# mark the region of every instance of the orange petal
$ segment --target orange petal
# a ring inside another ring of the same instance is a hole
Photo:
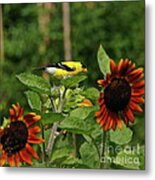
[[[132,76],[128,76],[129,81],[132,83],[136,82],[140,80],[144,77],[144,74],[142,73],[138,74],[136,74]]]
[[[21,162],[19,154],[17,152],[15,155],[15,163],[18,168],[20,165],[20,160]]]
[[[36,136],[37,135],[31,134],[30,134],[28,138],[28,143],[36,144],[40,144],[41,143],[46,141],[41,138]]]
[[[143,72],[143,68],[139,68],[137,69],[136,69],[130,72],[129,75],[131,76],[135,75],[140,74]]]
[[[10,166],[13,167],[15,166],[15,159],[13,154],[12,156],[8,157],[8,159],[7,160]]]
[[[19,152],[19,153],[22,160],[30,165],[32,165],[31,156],[26,150],[27,149],[24,149]]]
[[[133,113],[129,107],[127,107],[124,111],[124,115],[133,123],[135,118],[133,114]]]
[[[143,105],[144,101],[144,98],[140,97],[131,97],[131,100],[135,102],[136,103],[142,103]]]
[[[35,151],[32,146],[30,146],[27,142],[26,147],[27,150],[34,158],[39,159],[39,157],[37,153]]]
[[[129,107],[133,110],[139,112],[143,112],[142,108],[137,104],[135,102],[131,101],[130,100]]]
[[[4,154],[0,156],[0,165],[1,167],[5,165],[4,164],[6,163],[6,158],[5,154]]]
[[[39,115],[34,114],[36,113],[30,113],[26,115],[25,114],[24,119],[28,127],[33,125],[35,123],[41,119],[41,116]]]
[[[145,81],[143,80],[136,82],[131,86],[134,88],[139,88],[144,87],[145,83]]]
[[[117,67],[114,61],[114,60],[111,59],[110,61],[110,65],[111,73],[114,74],[117,72]]]
[[[140,95],[138,96],[144,95],[145,91],[143,87],[142,89],[135,89],[134,88],[133,93],[136,93]]]
[[[32,134],[36,134],[40,132],[41,130],[42,129],[38,126],[34,126],[34,127],[28,129],[29,133]]]
[[[124,64],[124,60],[122,59],[121,59],[118,64],[118,72],[121,72],[122,69]]]

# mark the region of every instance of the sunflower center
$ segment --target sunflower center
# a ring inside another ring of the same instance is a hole
[[[24,148],[27,142],[28,136],[28,130],[24,122],[20,121],[14,121],[16,122],[11,122],[9,127],[5,129],[4,133],[1,138],[1,142],[3,146],[3,150],[7,153],[8,156],[10,156],[14,154]]]
[[[109,85],[105,88],[104,93],[104,100],[107,107],[110,111],[117,112],[122,110],[126,107],[129,102],[131,95],[131,88],[129,84],[125,79],[115,78],[114,78]]]

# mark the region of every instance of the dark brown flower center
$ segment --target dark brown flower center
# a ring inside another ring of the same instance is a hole
[[[24,148],[27,142],[28,136],[28,130],[24,122],[20,121],[14,121],[16,122],[11,122],[9,127],[4,130],[4,133],[1,138],[1,143],[3,146],[3,150],[8,154],[6,155],[10,156],[14,154]]]
[[[131,95],[131,88],[129,84],[125,79],[115,78],[114,78],[109,85],[105,88],[104,93],[104,100],[107,107],[110,111],[117,112],[122,110],[126,107],[129,102]]]

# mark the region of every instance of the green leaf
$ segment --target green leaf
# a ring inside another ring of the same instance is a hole
[[[88,134],[87,130],[86,125],[83,119],[75,117],[71,117],[73,116],[65,118],[65,120],[61,122],[60,126],[59,127],[73,133],[80,134],[84,134],[82,133],[87,134]]]
[[[103,74],[104,75],[105,75],[110,72],[110,58],[109,57],[103,48],[102,45],[100,45],[97,55],[98,62],[100,70]]]
[[[32,109],[36,110],[41,111],[41,100],[39,95],[38,94],[38,93],[31,91],[27,91],[25,92],[28,102],[28,103],[31,109]]]
[[[70,150],[71,149],[65,148],[61,148],[63,149],[58,149],[53,152],[51,160],[54,161],[61,159],[62,162],[62,159],[67,158],[69,156]]]
[[[93,106],[89,107],[77,108],[71,111],[70,116],[72,117],[76,117],[82,119],[83,119],[87,118],[90,113],[93,112],[97,111],[97,107],[96,106]]]
[[[134,147],[126,146],[123,150],[118,153],[114,161],[113,160],[114,164],[122,166],[128,169],[133,169],[137,170],[140,169],[144,169],[144,155],[142,159],[142,151],[145,150],[140,147],[136,147],[138,146]]]
[[[62,121],[64,118],[64,116],[63,115],[59,113],[49,112],[50,113],[46,113],[42,114],[42,116],[41,120],[43,125],[55,123],[54,122]]]
[[[89,99],[93,101],[96,101],[98,99],[99,95],[100,92],[95,88],[91,87],[93,88],[88,88],[82,92],[82,95]]]
[[[21,73],[23,74],[16,75],[17,79],[26,86],[40,93],[49,94],[50,94],[50,88],[51,88],[49,83],[44,79],[41,77],[28,73]]]
[[[70,88],[75,87],[81,82],[85,80],[87,77],[88,76],[82,75],[74,75],[76,76],[69,77],[65,79],[62,79],[61,84],[65,86],[66,88]]]
[[[78,108],[76,109],[71,111],[70,116],[66,117],[64,121],[61,122],[60,127],[60,128],[68,130],[70,132],[85,135],[90,135],[94,138],[101,134],[101,130],[98,123],[95,121],[94,116],[95,113],[97,109],[97,106],[93,106],[91,107]]]
[[[83,163],[89,167],[90,168],[100,168],[100,160],[97,149],[96,148],[94,144],[85,142],[85,143],[82,144],[80,148],[80,153]]]
[[[127,128],[124,123],[123,126],[121,129],[116,128],[118,129],[114,130],[116,131],[110,130],[110,140],[115,143],[121,145],[129,143],[131,141],[133,133],[130,129],[131,128]]]

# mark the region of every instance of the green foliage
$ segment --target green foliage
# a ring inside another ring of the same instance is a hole
[[[89,88],[88,88],[82,92],[82,96],[83,95],[88,99],[89,99],[94,102],[96,102],[97,101],[99,97],[99,93],[98,89],[97,89],[93,87]]]
[[[48,112],[50,113],[43,113],[42,116],[42,120],[41,121],[43,125],[52,124],[55,122],[62,121],[64,118],[64,116],[60,113]]]
[[[115,143],[121,145],[129,143],[131,141],[133,133],[130,129],[131,128],[127,128],[124,123],[123,126],[121,129],[116,128],[118,129],[114,130],[116,131],[110,130],[110,140]]]
[[[104,148],[103,144],[109,143],[114,149],[118,146],[119,152],[110,153],[106,156],[117,159],[113,163],[109,163],[108,168],[135,169],[145,169],[144,148],[144,113],[140,116],[135,113],[136,121],[134,125],[129,128],[123,125],[122,129],[118,129],[115,131],[110,130],[110,136],[107,142],[102,142],[102,137],[103,131],[99,124],[96,122],[95,113],[98,109],[97,102],[100,93],[97,88],[96,80],[110,71],[109,64],[109,55],[117,63],[120,58],[128,58],[133,60],[137,65],[144,66],[144,1],[136,1],[134,2],[86,2],[70,3],[71,21],[71,33],[72,53],[73,59],[80,61],[87,66],[88,72],[87,76],[82,74],[60,80],[47,76],[41,72],[33,71],[36,75],[30,73],[34,69],[55,62],[59,62],[64,59],[62,11],[62,3],[52,3],[52,9],[48,10],[43,6],[39,6],[35,4],[11,4],[3,5],[5,59],[2,65],[1,91],[0,94],[1,98],[0,107],[0,124],[4,120],[3,124],[6,128],[8,124],[8,119],[1,117],[7,117],[9,107],[16,102],[20,102],[25,111],[32,110],[41,116],[41,124],[37,123],[42,127],[41,136],[46,140],[44,144],[39,145],[37,150],[41,160],[34,160],[34,167],[75,168],[103,168],[99,156],[104,153],[100,151]],[[56,123],[58,127],[54,137],[54,142],[50,157],[46,157],[46,149],[51,131],[51,126]],[[80,103],[86,98],[90,100],[94,106],[81,108]],[[140,144],[140,151],[126,151],[127,146],[133,149],[136,144]],[[46,19],[46,15],[51,19],[46,26],[42,27],[40,21]],[[136,159],[140,162],[131,162],[125,159]],[[26,102],[22,92],[25,92],[27,101]],[[104,44],[105,51],[100,44]]]
[[[76,86],[81,82],[83,81],[88,77],[84,75],[77,75],[75,76],[69,77],[65,79],[62,80],[61,83],[63,85],[67,88],[77,87]]]
[[[102,45],[100,45],[97,56],[98,62],[100,69],[100,70],[104,76],[108,73],[110,72],[110,59],[103,48]]]
[[[144,149],[145,148],[141,147],[138,149],[130,149],[130,147],[126,146],[122,151],[118,153],[116,157],[115,164],[122,166],[128,169],[136,169],[134,170],[144,169]]]
[[[100,166],[100,161],[98,153],[96,147],[92,144],[90,144],[86,142],[82,144],[80,148],[80,153],[83,163],[89,167],[90,168],[99,168]]]
[[[50,86],[48,82],[46,81],[41,77],[28,73],[24,73],[20,74],[16,76],[19,81],[29,88],[35,90],[40,93],[49,94],[50,94]]]
[[[39,94],[33,91],[27,91],[25,92],[28,102],[28,103],[31,109],[41,111],[41,100],[39,95],[37,95]]]

